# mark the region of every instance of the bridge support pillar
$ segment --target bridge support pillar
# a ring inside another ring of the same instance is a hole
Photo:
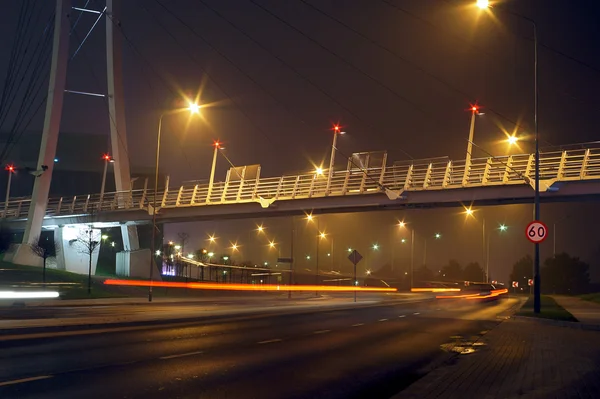
[[[46,211],[58,139],[63,104],[68,58],[69,33],[70,27],[69,15],[71,11],[71,0],[58,0],[56,4],[55,23],[50,76],[44,123],[37,166],[39,173],[35,181],[24,234],[22,244],[17,248],[12,261],[17,264],[30,265],[39,265],[38,259],[31,251],[28,245],[36,240],[41,231],[42,224]]]
[[[123,223],[120,227],[121,227],[121,231],[123,243],[123,247],[125,251],[136,251],[140,249],[140,247],[138,235],[137,226],[133,224],[127,224]]]
[[[57,244],[58,250],[56,256],[57,269],[79,274],[87,275],[90,267],[89,263],[90,257],[87,242],[89,236],[86,232],[90,227],[84,224],[71,225],[60,227],[54,230],[54,239]],[[92,251],[91,274],[95,275],[101,243],[101,229],[92,229],[92,240],[99,242],[98,246]]]

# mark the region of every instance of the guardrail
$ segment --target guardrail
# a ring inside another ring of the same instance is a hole
[[[384,192],[391,198],[396,198],[404,192],[524,184],[533,184],[535,160],[533,154],[516,155],[475,159],[467,166],[465,160],[455,162],[442,160],[424,161],[414,161],[410,164],[375,168],[333,171],[330,181],[327,169],[323,174],[310,173],[246,180],[242,179],[223,182],[215,182],[209,191],[209,184],[186,184],[175,189],[163,188],[158,192],[156,202],[158,208],[170,208],[258,202],[265,208],[275,201],[332,196],[361,195]],[[139,209],[151,210],[154,199],[153,189],[139,190],[69,197],[49,198],[46,217],[97,213],[109,211]],[[554,182],[600,179],[600,148],[590,148],[542,153],[540,157],[540,191],[546,191]],[[1,218],[19,218],[27,216],[31,198],[15,198],[0,205]]]

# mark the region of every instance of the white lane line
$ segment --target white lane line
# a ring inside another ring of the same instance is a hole
[[[4,386],[17,384],[29,382],[39,380],[51,378],[54,376],[50,375],[45,375],[43,376],[39,376],[26,378],[15,380],[0,382],[0,386]]]
[[[401,315],[397,317],[402,318],[406,317],[406,315],[405,315]]]
[[[364,325],[364,323],[359,323],[352,325],[352,327],[355,327]]]
[[[389,320],[385,318],[382,319],[380,319],[379,322],[383,322]]]
[[[416,315],[419,315],[421,313],[418,312],[416,312],[412,314]]]
[[[278,342],[282,341],[282,339],[270,339],[272,340],[267,340],[258,342],[258,344],[264,344]]]
[[[314,334],[321,334],[330,332],[332,330],[317,330],[319,331],[315,331]]]
[[[204,353],[201,351],[195,351],[197,352],[192,352],[181,354],[172,355],[160,357],[158,358],[162,360],[177,358],[189,356],[198,355]]]

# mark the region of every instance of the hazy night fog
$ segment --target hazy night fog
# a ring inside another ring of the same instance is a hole
[[[337,168],[345,167],[345,158],[354,152],[388,150],[388,164],[401,160],[447,156],[451,159],[465,159],[471,104],[479,104],[485,114],[476,119],[474,157],[532,152],[533,120],[533,46],[531,25],[507,14],[492,14],[472,8],[472,1],[434,0],[202,0],[123,1],[124,67],[129,156],[132,166],[152,168],[160,110],[171,108],[182,94],[197,96],[204,107],[201,118],[173,117],[166,121],[160,165],[161,173],[170,175],[172,187],[183,181],[208,179],[214,139],[224,142],[228,159],[236,166],[261,164],[264,177],[309,170],[329,161],[333,123],[339,123],[347,133],[338,140]],[[480,223],[485,218],[490,237],[490,275],[505,282],[514,262],[534,249],[525,237],[524,228],[532,218],[532,204],[475,208],[474,218],[466,218],[462,208],[319,215],[320,229],[328,234],[319,247],[319,267],[350,271],[346,248],[357,248],[365,257],[360,267],[375,270],[391,262],[400,273],[410,265],[410,233],[395,226],[402,219],[415,231],[415,266],[423,264],[425,238],[427,242],[426,264],[435,272],[450,260],[484,263]],[[504,3],[511,11],[536,19],[540,39],[539,126],[543,150],[557,150],[562,145],[598,141],[600,55],[596,49],[600,36],[600,6],[593,1],[525,0]],[[207,247],[207,234],[217,234],[215,252],[228,253],[232,242],[241,244],[238,260],[275,264],[277,256],[290,255],[291,219],[272,218],[173,224],[165,227],[165,239],[177,241],[177,232],[189,232],[188,249]],[[541,216],[551,230],[556,222],[556,251],[565,251],[590,263],[592,280],[600,280],[600,242],[596,233],[600,218],[597,203],[542,204]],[[104,24],[98,25],[69,67],[67,87],[72,90],[105,92]],[[97,98],[66,95],[61,131],[84,135],[110,135],[106,105]],[[299,268],[314,268],[316,260],[317,226],[297,217],[295,258]],[[19,14],[20,2],[9,2],[0,15],[0,76],[4,76]],[[72,35],[71,52],[79,44],[96,17],[84,14]],[[53,12],[54,2],[36,2],[40,35]],[[25,130],[39,133],[43,124],[43,111],[38,111]],[[98,174],[103,168],[100,156],[108,148],[82,148],[90,158],[98,157]],[[222,156],[217,164],[217,180],[223,180],[230,165]],[[553,254],[553,236],[541,245],[542,261]],[[507,133],[521,137],[518,148],[506,146]],[[15,111],[0,126],[0,132],[7,131]],[[256,224],[265,224],[265,235],[257,235]],[[277,242],[276,250],[268,250],[268,238]],[[2,161],[20,162],[14,153]],[[84,6],[85,0],[73,0],[73,6]],[[501,223],[507,226],[506,232],[497,230]]]

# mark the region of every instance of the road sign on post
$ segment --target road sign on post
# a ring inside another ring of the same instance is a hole
[[[532,279],[528,279],[528,284],[529,286],[533,286],[534,282],[534,280]]]
[[[528,240],[533,243],[541,243],[546,239],[548,231],[547,226],[543,222],[539,221],[533,221],[527,225],[525,233]]]
[[[354,267],[354,274],[353,285],[355,286],[354,295],[354,302],[356,302],[356,285],[357,281],[356,278],[356,265],[361,261],[363,257],[362,256],[358,251],[354,250],[353,250],[348,257],[349,260],[353,263]]]
[[[514,288],[518,288],[518,281],[513,281],[512,283],[512,287]]]

